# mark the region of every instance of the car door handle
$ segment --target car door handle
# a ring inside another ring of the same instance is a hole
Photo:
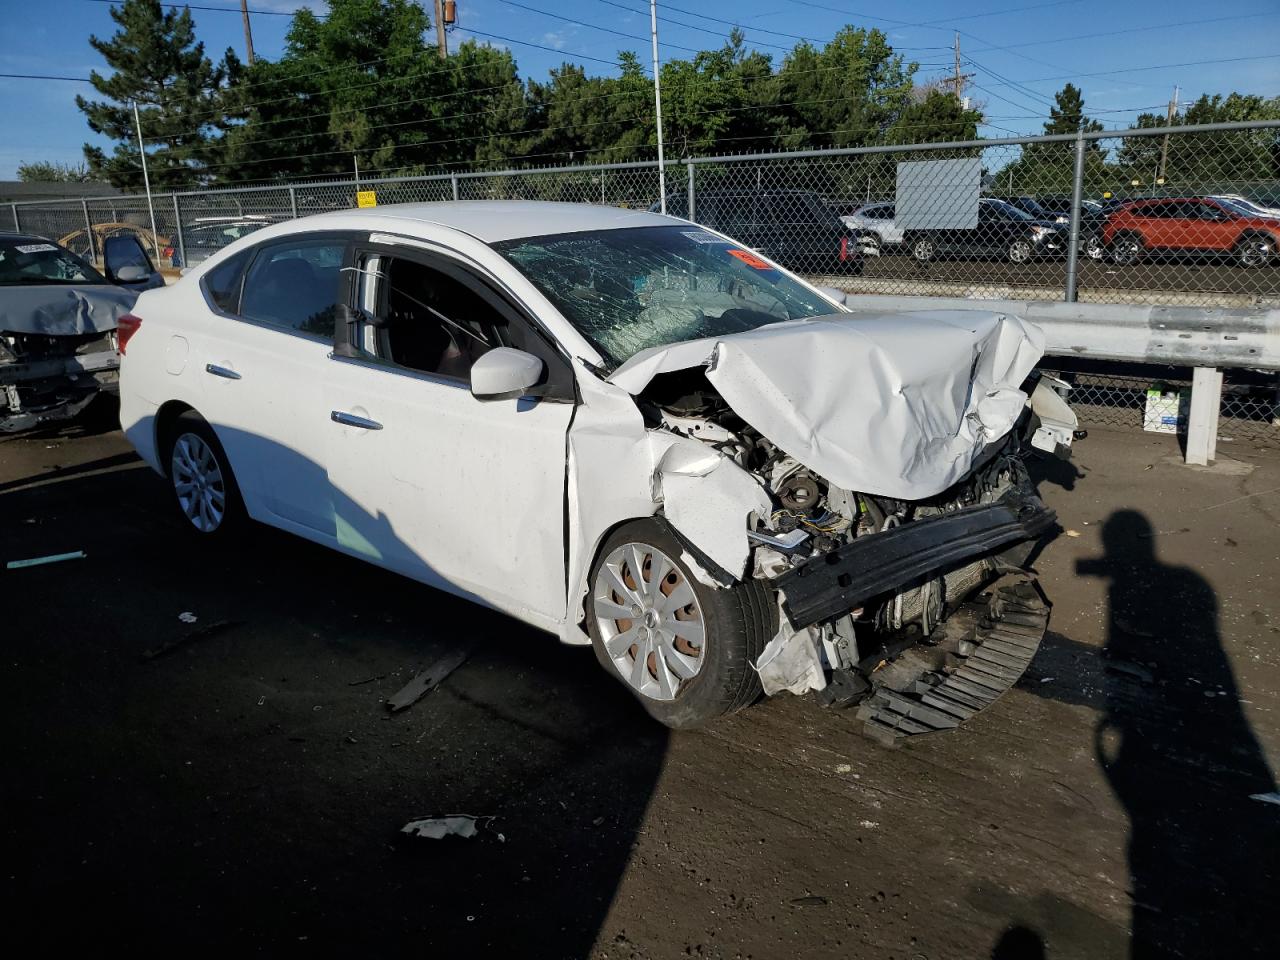
[[[206,372],[215,376],[231,380],[241,380],[241,375],[232,369],[219,365],[210,363],[206,365]]]
[[[331,412],[331,420],[336,423],[368,430],[382,430],[382,424],[376,421],[345,412],[335,410]]]

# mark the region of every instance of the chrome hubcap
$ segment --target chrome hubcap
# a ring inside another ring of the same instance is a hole
[[[1020,263],[1029,260],[1031,253],[1029,245],[1022,243],[1015,243],[1010,250],[1010,258],[1013,262]]]
[[[180,508],[197,530],[208,533],[216,530],[224,519],[226,503],[226,483],[214,452],[203,438],[193,433],[184,433],[179,437],[174,446],[171,464],[171,475]]]
[[[649,544],[627,543],[610,552],[600,567],[593,590],[594,615],[609,659],[630,687],[649,699],[668,701],[674,699],[683,684],[697,675],[703,663],[705,629],[701,608],[691,585],[669,557]]]

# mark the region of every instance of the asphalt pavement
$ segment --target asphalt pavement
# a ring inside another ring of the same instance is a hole
[[[1054,607],[1050,634],[1019,686],[959,730],[887,750],[861,736],[855,716],[788,695],[761,703],[704,731],[673,734],[653,724],[591,656],[501,616],[266,528],[225,549],[196,544],[169,514],[165,487],[104,421],[0,441],[0,562],[82,550],[85,558],[1,572],[6,773],[1,781],[8,941],[61,949],[464,957],[645,958],[1104,958],[1276,956],[1280,807],[1251,797],[1275,792],[1280,749],[1280,453],[1224,441],[1211,469],[1183,467],[1173,437],[1094,430],[1072,462],[1041,463],[1042,489],[1064,528],[1036,562]],[[385,702],[423,667],[462,649],[469,659],[415,705],[392,715]],[[476,837],[432,840],[401,833],[409,820],[449,814],[484,816]]]

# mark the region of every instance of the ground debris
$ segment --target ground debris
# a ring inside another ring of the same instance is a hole
[[[828,898],[818,895],[810,895],[791,899],[790,904],[797,907],[825,906],[829,904]]]
[[[494,818],[490,816],[481,816],[461,814],[412,820],[404,825],[400,832],[414,836],[430,839],[441,839],[447,836],[455,836],[466,839],[475,838]],[[505,839],[499,834],[499,839]]]
[[[10,570],[44,565],[76,559],[86,558],[86,553],[82,550],[50,555],[27,559],[10,561],[6,564],[6,568]]]
[[[219,620],[211,622],[200,628],[179,636],[170,638],[157,646],[143,651],[140,659],[151,660],[167,655],[182,645],[198,639],[205,639],[229,629],[242,625],[242,621]]]
[[[415,703],[438,685],[454,671],[465,662],[471,651],[470,647],[449,651],[440,657],[415,676],[399,691],[386,701],[388,709],[393,713],[402,711]]]

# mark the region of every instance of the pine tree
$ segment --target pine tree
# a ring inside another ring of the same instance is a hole
[[[139,189],[143,182],[132,105],[136,100],[147,154],[148,169],[153,187],[183,187],[207,181],[209,165],[217,162],[221,148],[220,132],[226,123],[223,107],[224,85],[229,76],[239,73],[239,62],[230,50],[216,66],[205,54],[203,43],[195,41],[195,28],[189,9],[164,11],[159,0],[125,0],[120,7],[111,7],[110,15],[120,28],[109,40],[91,36],[90,43],[114,72],[105,77],[94,70],[89,76],[94,87],[106,100],[75,99],[93,131],[117,141],[112,154],[86,143],[83,151],[93,177],[127,189]]]

